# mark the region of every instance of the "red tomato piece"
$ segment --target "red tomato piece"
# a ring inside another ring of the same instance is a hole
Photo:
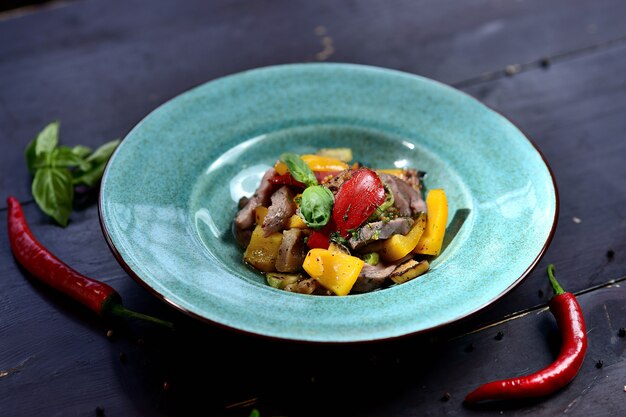
[[[304,189],[306,185],[294,179],[292,175],[288,172],[281,175],[276,175],[270,178],[268,182],[279,185],[284,185],[295,186],[293,187]]]
[[[346,238],[348,230],[358,228],[385,200],[385,190],[382,182],[376,173],[370,169],[366,168],[360,168],[354,172],[351,178],[343,183],[336,194],[332,217],[339,233]]]

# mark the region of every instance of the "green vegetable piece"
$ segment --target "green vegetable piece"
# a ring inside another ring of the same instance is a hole
[[[102,176],[108,160],[121,141],[117,139],[112,141],[108,142],[101,146],[92,154],[87,157],[86,160],[91,165],[86,169],[80,169],[74,172],[74,184],[83,184],[88,186],[92,186],[96,185]]]
[[[72,208],[74,192],[71,173],[66,168],[47,167],[43,167],[37,170],[32,186],[32,193],[38,206],[47,214],[53,218],[61,225],[65,227],[67,225]]]
[[[26,148],[25,153],[25,157],[27,164],[28,169],[30,174],[34,176],[38,168],[44,164],[45,160],[45,156],[37,157],[35,149],[36,145],[36,139],[33,139]]]
[[[87,157],[87,161],[98,163],[107,162],[121,141],[120,139],[115,139],[104,144],[97,148],[92,154]]]
[[[25,156],[28,169],[31,175],[35,176],[36,170],[44,166],[49,165],[51,154],[56,147],[58,140],[59,122],[53,122],[48,125],[30,142],[25,151]]]
[[[253,409],[250,414],[249,417],[260,417],[260,413],[258,409]]]
[[[82,158],[84,158],[89,155],[92,151],[89,147],[82,145],[77,145],[72,148],[72,152],[76,155]]]
[[[372,252],[370,253],[366,253],[362,258],[364,262],[370,265],[375,266],[380,262],[380,258],[378,253],[376,252]]]
[[[313,172],[310,168],[298,155],[291,153],[284,153],[279,157],[280,161],[286,164],[289,171],[294,179],[304,184],[308,187],[318,185],[318,181]]]
[[[320,228],[326,225],[330,219],[334,202],[334,197],[331,191],[324,187],[323,186],[315,185],[306,188],[302,194],[301,204],[299,210],[301,216],[307,225],[308,226],[314,228]]]
[[[95,185],[101,178],[107,162],[113,152],[120,142],[116,140],[106,143],[90,154],[91,149],[81,144],[72,148],[65,146],[58,146],[59,121],[48,124],[25,149],[25,158],[29,172],[34,176],[31,190],[35,200],[42,211],[52,217],[63,226],[67,225],[72,208],[75,184]]]
[[[79,167],[79,169],[90,169],[91,164],[83,158],[75,154],[71,148],[63,146],[54,149],[49,155],[48,161],[47,165],[51,167],[58,167],[62,168],[73,167]]]
[[[58,143],[59,122],[57,121],[46,126],[38,135],[35,140],[35,153],[38,157],[46,153],[52,152],[56,147]]]
[[[287,285],[296,283],[302,276],[296,274],[272,273],[266,273],[266,278],[268,285],[274,288],[283,290]]]

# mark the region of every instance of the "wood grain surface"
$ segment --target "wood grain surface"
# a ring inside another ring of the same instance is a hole
[[[214,1],[88,1],[59,2],[17,13],[0,14],[0,197],[0,407],[0,416],[248,416],[254,407],[266,416],[375,416],[558,415],[589,416],[626,415],[626,338],[618,337],[618,329],[626,326],[626,293],[621,285],[626,278],[626,5],[623,1],[524,0],[414,1]],[[29,177],[23,157],[25,145],[51,120],[61,120],[61,144],[94,146],[125,134],[155,107],[189,88],[227,74],[267,65],[315,61],[350,62],[397,69],[430,77],[462,89],[513,121],[537,144],[554,172],[560,195],[559,225],[543,261],[518,288],[483,312],[435,332],[379,343],[333,346],[286,343],[237,334],[199,323],[163,304],[130,279],[114,259],[101,233],[94,193],[78,204],[66,229],[54,225],[32,202]],[[34,234],[60,258],[84,274],[109,283],[119,291],[128,307],[175,321],[176,335],[136,322],[111,327],[90,312],[34,281],[15,264],[6,238],[6,197],[10,194],[21,200]],[[562,391],[541,400],[473,409],[462,406],[462,397],[483,381],[527,373],[549,364],[561,345],[555,323],[545,305],[552,295],[545,274],[546,264],[555,262],[560,283],[579,297],[587,323],[590,348],[578,378]]]

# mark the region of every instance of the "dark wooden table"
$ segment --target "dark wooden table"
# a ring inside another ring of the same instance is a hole
[[[254,407],[265,416],[575,415],[580,416],[626,416],[626,340],[617,334],[626,321],[626,239],[626,3],[622,1],[529,0],[317,1],[127,1],[77,0],[0,13],[0,222],[0,416],[166,416],[201,415],[248,416]],[[559,224],[553,241],[543,260],[520,286],[482,313],[435,332],[391,341],[358,345],[303,345],[242,335],[204,325],[163,304],[130,279],[116,261],[103,239],[94,198],[77,206],[66,230],[53,224],[33,202],[23,152],[27,143],[51,120],[61,120],[61,143],[95,146],[125,134],[157,105],[194,86],[224,75],[267,65],[321,60],[370,64],[432,77],[469,93],[516,122],[537,144],[552,166],[560,192]],[[90,312],[31,280],[15,263],[7,241],[5,196],[14,195],[22,202],[35,235],[58,256],[79,271],[107,282],[120,291],[128,307],[173,320],[179,328],[176,336],[134,321],[107,337],[108,326]],[[462,406],[462,398],[482,381],[528,373],[552,362],[560,345],[558,329],[546,306],[551,294],[544,270],[548,263],[555,263],[562,286],[577,294],[587,321],[590,348],[578,377],[567,388],[543,400],[470,409]]]

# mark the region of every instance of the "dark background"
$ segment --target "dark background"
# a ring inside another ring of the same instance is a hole
[[[110,416],[248,415],[255,407],[265,416],[337,415],[346,416],[533,415],[626,416],[626,339],[618,337],[618,328],[626,326],[626,292],[620,285],[626,278],[626,5],[622,0],[590,1],[555,0],[289,1],[128,1],[76,0],[44,3],[16,9],[17,1],[0,2],[0,107],[0,196],[15,195],[22,203],[34,234],[60,258],[84,274],[107,282],[121,293],[128,307],[172,320],[179,327],[176,335],[136,322],[114,328],[113,337],[106,336],[110,326],[88,311],[35,282],[16,266],[6,238],[6,202],[0,200],[0,311],[0,416],[90,416],[98,413]],[[141,119],[160,104],[190,88],[220,76],[267,65],[313,61],[348,62],[392,68],[433,78],[466,91],[512,120],[533,139],[552,166],[560,194],[560,217],[554,240],[540,264],[520,286],[490,308],[462,322],[431,333],[390,341],[356,345],[307,345],[261,339],[203,325],[161,303],[128,277],[110,252],[100,230],[94,194],[77,205],[66,230],[55,225],[33,204],[23,151],[27,143],[51,120],[61,120],[61,144],[95,146],[124,135]],[[484,381],[528,373],[552,362],[560,346],[559,332],[546,306],[551,294],[544,270],[548,263],[556,263],[560,284],[577,294],[587,321],[589,348],[584,365],[574,382],[560,392],[540,400],[472,409],[462,406],[463,396]]]

